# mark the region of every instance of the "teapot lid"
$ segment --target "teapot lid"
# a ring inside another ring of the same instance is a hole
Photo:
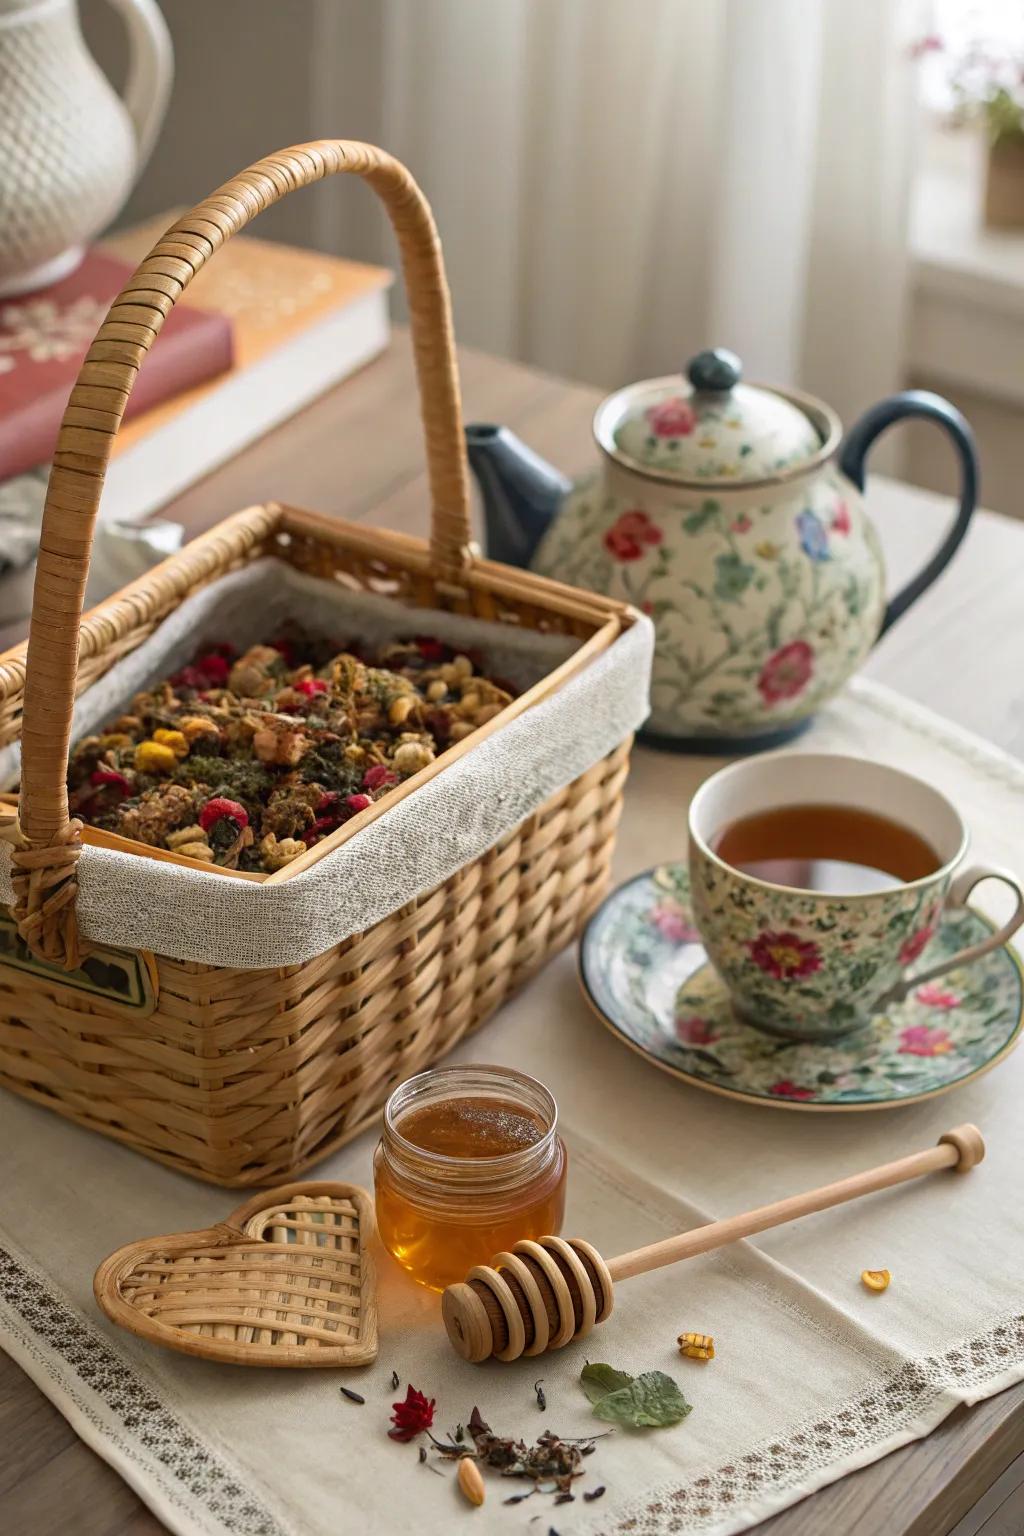
[[[811,398],[765,386],[741,383],[741,363],[734,353],[721,348],[701,352],[689,361],[685,374],[641,382],[610,395],[597,410],[593,427],[600,447],[624,467],[653,478],[676,483],[726,486],[786,479],[829,457],[839,439],[839,421],[829,409]]]

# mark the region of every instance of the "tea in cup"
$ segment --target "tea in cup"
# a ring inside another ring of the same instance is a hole
[[[974,960],[1005,943],[1024,921],[1024,891],[1012,873],[983,864],[956,871],[967,850],[968,833],[954,806],[930,784],[898,769],[843,755],[780,752],[738,762],[709,777],[691,801],[689,863],[694,916],[709,957],[725,983],[739,1014],[765,1030],[801,1040],[827,1040],[864,1025],[874,1014],[920,984]],[[1012,918],[988,938],[928,967],[927,952],[944,908],[962,907],[980,881],[997,878],[1011,888],[1017,900]]]

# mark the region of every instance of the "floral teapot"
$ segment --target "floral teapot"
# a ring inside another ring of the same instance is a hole
[[[976,501],[977,463],[971,428],[951,404],[931,393],[907,390],[868,409],[840,445],[841,425],[829,407],[809,395],[741,382],[741,362],[727,350],[701,352],[680,375],[637,383],[607,397],[595,413],[594,434],[603,459],[599,472],[573,486],[502,427],[468,426],[468,455],[482,492],[488,551],[493,558],[628,601],[653,617],[657,634],[647,741],[690,751],[757,750],[793,737],[856,670],[878,637],[918,598],[944,568],[965,534]],[[961,468],[960,511],[942,544],[913,579],[887,602],[881,550],[862,502],[866,453],[883,429],[905,417],[924,417],[943,426],[954,442]]]

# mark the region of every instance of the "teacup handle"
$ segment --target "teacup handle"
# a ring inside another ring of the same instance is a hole
[[[975,865],[964,870],[954,878],[947,894],[945,904],[947,908],[963,907],[976,886],[986,879],[999,879],[1015,893],[1016,901],[1014,912],[1001,928],[976,944],[966,947],[940,963],[906,978],[889,994],[887,1001],[900,1001],[913,989],[946,973],[955,968],[971,963],[1003,946],[1024,925],[1024,890],[1016,877],[1008,871],[997,866]]]

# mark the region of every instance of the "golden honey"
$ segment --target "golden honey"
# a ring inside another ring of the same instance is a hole
[[[398,1086],[386,1105],[384,1129],[374,1160],[377,1223],[381,1239],[393,1256],[419,1283],[439,1291],[521,1239],[559,1233],[563,1219],[567,1157],[564,1145],[556,1130],[557,1108],[551,1094],[538,1081],[506,1067],[462,1065],[426,1072]]]

